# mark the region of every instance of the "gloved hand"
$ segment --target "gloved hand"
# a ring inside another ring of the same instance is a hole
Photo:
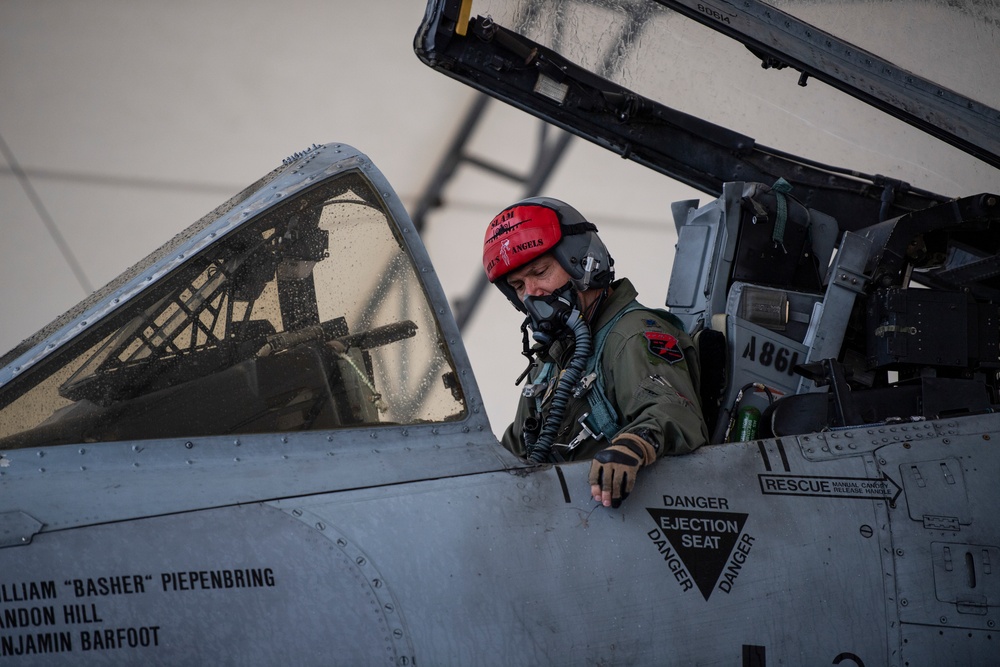
[[[632,433],[622,433],[614,439],[613,444],[595,455],[590,472],[589,481],[592,487],[593,500],[600,502],[605,506],[616,508],[626,499],[634,487],[636,475],[640,467],[647,465],[655,460],[655,450],[652,444],[641,437]]]

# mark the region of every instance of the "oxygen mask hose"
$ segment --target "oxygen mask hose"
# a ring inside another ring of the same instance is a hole
[[[536,442],[529,452],[528,459],[535,463],[551,462],[551,450],[553,442],[564,415],[566,407],[574,389],[580,380],[592,350],[592,340],[589,328],[578,309],[574,309],[570,315],[566,324],[571,330],[575,340],[574,350],[570,361],[560,378],[552,399],[548,414]]]

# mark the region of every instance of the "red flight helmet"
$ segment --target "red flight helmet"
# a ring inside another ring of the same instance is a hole
[[[506,274],[527,264],[543,254],[550,252],[570,277],[574,287],[581,292],[591,288],[604,288],[614,280],[613,259],[597,233],[597,227],[585,219],[576,209],[562,201],[548,197],[532,197],[520,201],[504,209],[490,222],[485,235],[483,250],[483,263],[488,279],[501,290],[519,311],[526,312],[515,291],[504,278]]]

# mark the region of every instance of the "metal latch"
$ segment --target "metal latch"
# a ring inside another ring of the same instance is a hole
[[[581,426],[581,432],[571,441],[565,446],[567,451],[571,451],[588,438],[593,438],[597,440],[605,437],[603,433],[596,433],[587,425],[586,421],[590,414],[589,412],[584,414],[577,420]]]

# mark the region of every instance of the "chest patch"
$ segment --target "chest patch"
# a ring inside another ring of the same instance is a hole
[[[669,334],[661,332],[646,331],[644,335],[647,341],[649,351],[654,355],[672,364],[676,363],[683,360],[684,356],[676,338]]]

